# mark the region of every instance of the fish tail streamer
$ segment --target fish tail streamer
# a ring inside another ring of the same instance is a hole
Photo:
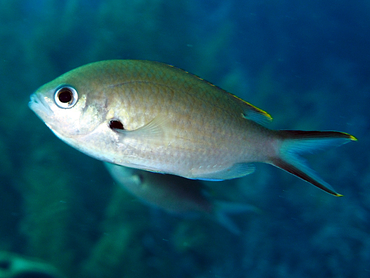
[[[330,194],[338,197],[343,196],[335,191],[330,185],[319,177],[313,170],[309,168],[305,161],[301,156],[307,153],[311,153],[329,147],[335,147],[353,141],[358,140],[353,136],[344,132],[330,131],[304,131],[282,130],[277,132],[282,141],[280,148],[278,152],[278,156],[271,160],[272,164],[292,174]]]

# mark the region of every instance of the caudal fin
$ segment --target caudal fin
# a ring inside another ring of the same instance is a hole
[[[258,208],[250,204],[243,204],[231,202],[223,201],[215,201],[214,203],[215,207],[214,216],[215,216],[215,220],[223,226],[232,233],[237,235],[241,233],[238,227],[229,217],[230,214],[236,214],[250,212],[257,213],[262,212]]]
[[[358,141],[355,137],[347,133],[332,131],[296,131],[285,130],[277,132],[282,141],[282,142],[278,156],[272,159],[272,164],[306,181],[328,193],[338,197],[343,195],[338,193],[327,183],[320,178],[314,171],[309,168],[305,162],[300,156],[302,154],[314,152],[323,148],[337,146],[353,141]]]

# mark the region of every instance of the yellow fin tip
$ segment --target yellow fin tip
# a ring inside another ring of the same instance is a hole
[[[248,102],[245,101],[241,99],[242,101],[246,102],[249,106],[253,107],[253,109],[264,115],[269,121],[272,121],[273,119],[271,115],[265,111],[253,105]]]

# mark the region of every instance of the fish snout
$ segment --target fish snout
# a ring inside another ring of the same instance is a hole
[[[30,100],[28,104],[29,108],[33,111],[39,116],[44,115],[42,114],[49,115],[53,113],[53,112],[46,101],[41,97],[37,94],[35,93],[30,96]]]

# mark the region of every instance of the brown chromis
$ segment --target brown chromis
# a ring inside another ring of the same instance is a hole
[[[272,130],[262,126],[263,122],[271,120],[270,115],[262,110],[196,76],[175,67],[157,62],[134,60],[108,60],[89,64],[70,71],[39,88],[31,97],[29,106],[61,140],[96,159],[128,167],[150,171],[176,175],[190,179],[213,180],[223,180],[242,177],[255,171],[252,162],[261,162],[274,165],[302,179],[335,196],[341,196],[331,186],[316,175],[299,156],[327,146],[337,146],[357,139],[353,136],[344,132],[330,131],[306,131]]]

